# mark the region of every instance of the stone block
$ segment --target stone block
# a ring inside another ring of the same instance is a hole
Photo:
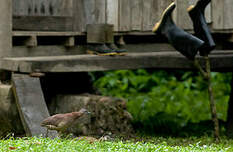
[[[58,95],[54,97],[49,107],[51,114],[63,113],[67,113],[71,112],[78,111],[82,108],[86,108],[87,110],[91,112],[91,115],[79,119],[69,128],[69,132],[78,135],[91,135],[100,136],[111,133],[114,134],[129,134],[133,133],[133,128],[131,123],[132,117],[130,113],[126,109],[126,102],[122,99],[102,96],[86,94],[82,94],[80,95]]]
[[[24,130],[21,122],[19,114],[14,98],[11,85],[8,85],[0,84],[0,123],[0,136],[4,136],[10,133],[18,134],[19,135],[24,134]]]

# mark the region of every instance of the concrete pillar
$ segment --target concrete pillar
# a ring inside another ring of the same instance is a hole
[[[25,132],[22,124],[20,118],[18,110],[16,105],[11,87],[11,85],[8,85],[0,84],[0,123],[0,137],[5,136],[10,133],[15,133],[13,134],[20,135],[25,134]]]
[[[0,58],[11,56],[12,56],[12,0],[0,0]]]

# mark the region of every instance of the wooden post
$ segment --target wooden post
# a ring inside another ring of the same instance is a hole
[[[12,56],[12,0],[0,0],[0,23],[1,21],[0,28],[0,58],[11,56]]]
[[[231,90],[230,97],[228,105],[227,121],[226,130],[227,128],[227,136],[231,138],[233,138],[233,78],[231,81]]]
[[[210,60],[208,56],[203,57],[205,58],[206,62],[206,68],[208,85],[208,89],[209,97],[210,105],[212,120],[214,124],[214,135],[216,142],[219,142],[220,140],[219,126],[219,122],[217,116],[216,103],[214,97],[213,91],[212,88],[211,77],[211,73]]]
[[[12,0],[0,0],[0,61],[3,57],[7,57],[12,56]],[[0,73],[1,81],[6,75],[10,74],[9,73],[0,69]]]

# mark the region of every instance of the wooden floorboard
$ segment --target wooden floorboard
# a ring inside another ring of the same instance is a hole
[[[16,37],[25,36],[77,36],[84,35],[84,33],[78,32],[60,32],[48,31],[50,32],[42,31],[13,31],[12,35]]]
[[[177,52],[171,51],[172,52],[165,51],[163,52],[156,52],[134,53],[130,53],[125,56],[108,56],[86,55],[58,56],[42,57],[26,57],[8,58],[4,58],[0,63],[0,69],[12,71],[17,72],[27,73],[36,72],[78,72],[101,71],[113,70],[128,69],[150,68],[159,69],[174,69],[193,70],[195,69],[191,61],[187,60],[187,59]],[[211,62],[211,66],[212,70],[217,71],[232,71],[233,67],[233,51],[226,51],[218,50],[213,52],[210,56]],[[203,63],[203,57],[198,57],[201,63]]]
[[[15,30],[14,32],[13,30],[12,36],[17,36],[15,37],[22,36],[32,36],[30,35],[39,36],[83,36],[87,34],[84,32],[74,32],[66,31],[68,32],[58,31],[21,31],[23,30],[19,31]],[[114,35],[117,36],[127,35],[134,36],[149,36],[154,35],[156,34],[151,31],[128,31],[124,32],[115,32]],[[216,33],[227,34],[233,33],[233,31],[232,29],[226,30],[217,30],[211,29],[212,33]],[[187,32],[194,33],[193,30],[186,30]]]

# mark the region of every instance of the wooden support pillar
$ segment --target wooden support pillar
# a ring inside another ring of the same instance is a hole
[[[227,127],[226,125],[227,132],[227,136],[231,137],[232,139],[233,137],[233,78],[231,81],[231,90],[230,97],[228,105],[227,121]]]
[[[50,116],[47,106],[45,102],[39,78],[30,77],[29,75],[21,74],[13,74],[12,77],[13,90],[20,116],[23,125],[27,136],[38,136],[42,135],[43,136],[47,136],[46,128],[41,128],[40,124],[44,119]],[[48,134],[49,137],[56,137],[57,133],[53,131],[49,131]]]
[[[0,0],[0,61],[3,57],[7,57],[12,56],[12,0]],[[8,75],[6,71],[2,71],[0,68],[0,81],[4,81],[3,79],[7,78],[4,76]]]
[[[233,41],[233,34],[231,34],[231,35],[227,40],[227,41],[232,43]]]
[[[28,47],[36,47],[38,44],[37,40],[37,36],[35,35],[33,35],[31,36],[25,39],[27,40],[24,41],[24,45]]]
[[[67,37],[65,40],[64,45],[67,47],[74,47],[75,45],[75,37],[73,36],[69,36],[71,37]]]
[[[0,58],[11,56],[12,56],[12,0],[0,0],[0,23],[1,21],[0,28]]]

